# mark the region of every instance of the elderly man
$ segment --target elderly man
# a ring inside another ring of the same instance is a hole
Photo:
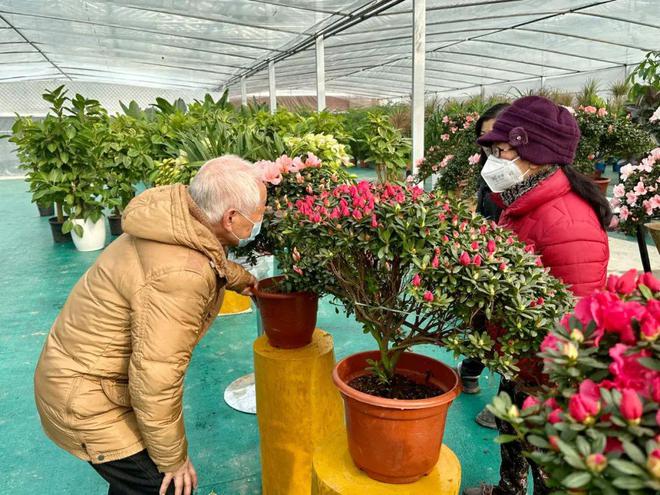
[[[182,408],[183,382],[193,349],[219,313],[225,288],[248,294],[257,280],[240,266],[226,259],[226,247],[246,244],[258,234],[265,208],[266,188],[250,164],[234,156],[224,156],[205,163],[188,187],[179,184],[147,190],[128,205],[123,218],[124,235],[111,244],[73,288],[45,343],[35,374],[35,401],[46,433],[57,445],[90,464],[110,485],[109,494],[189,494],[197,485],[197,475],[189,458]]]

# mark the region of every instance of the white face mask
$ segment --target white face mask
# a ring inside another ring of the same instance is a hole
[[[522,181],[529,171],[522,173],[515,163],[519,158],[518,156],[513,160],[509,160],[490,155],[481,171],[481,175],[484,180],[492,192],[499,193],[509,188]]]

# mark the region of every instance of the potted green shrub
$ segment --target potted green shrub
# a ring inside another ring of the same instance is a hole
[[[71,241],[71,236],[62,230],[65,220],[63,204],[68,190],[66,176],[69,170],[69,160],[70,156],[68,144],[77,131],[65,114],[67,98],[63,85],[43,94],[43,99],[51,104],[50,110],[44,119],[36,121],[28,117],[17,116],[12,128],[12,135],[9,140],[16,145],[19,159],[21,163],[20,168],[26,171],[26,179],[29,185],[33,202],[44,205],[56,203],[56,216],[49,219],[54,242],[58,243]]]
[[[105,172],[105,178],[106,190],[104,194],[106,205],[111,211],[108,217],[111,234],[116,236],[122,234],[121,217],[124,209],[135,195],[135,185],[144,180],[150,173],[154,165],[151,155],[151,146],[143,125],[145,121],[137,119],[127,115],[118,115],[111,120],[106,130],[108,134],[101,144],[101,163]]]
[[[403,180],[406,172],[406,167],[410,158],[411,148],[410,139],[404,137],[401,133],[390,121],[387,115],[374,112],[369,112],[365,121],[359,129],[357,135],[353,137],[357,148],[363,153],[362,157],[367,164],[375,167],[380,182]]]
[[[337,298],[374,338],[377,350],[350,356],[336,365],[334,379],[345,401],[350,453],[356,465],[373,478],[392,483],[411,483],[430,471],[438,460],[447,409],[461,390],[456,372],[437,360],[409,352],[417,344],[439,344],[458,353],[481,359],[488,367],[511,378],[520,372],[518,365],[539,342],[572,300],[566,289],[541,266],[538,257],[506,231],[470,212],[465,203],[400,184],[373,184],[366,181],[351,185],[343,184],[331,190],[318,190],[296,202],[283,221],[286,240],[295,252],[280,266],[293,285],[297,278],[325,266],[328,285],[318,289]]]

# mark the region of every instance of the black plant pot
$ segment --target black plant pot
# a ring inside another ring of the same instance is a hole
[[[71,233],[63,234],[62,231],[63,222],[58,221],[57,217],[51,217],[49,220],[49,225],[50,223],[54,243],[63,243],[72,242]],[[68,217],[64,217],[65,221]]]
[[[108,219],[112,236],[117,236],[122,235],[123,231],[121,223],[122,217],[119,215],[112,215],[107,217]]]
[[[51,206],[43,206],[37,205],[39,211],[40,217],[50,217],[54,215],[55,213],[53,204],[49,205]]]

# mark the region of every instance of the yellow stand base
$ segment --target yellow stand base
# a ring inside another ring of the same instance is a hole
[[[371,479],[354,465],[349,453],[345,429],[336,434],[326,438],[314,453],[313,468],[312,495],[455,495],[459,493],[461,480],[461,464],[455,455],[447,446],[443,445],[438,463],[430,474],[411,484],[387,484]]]
[[[331,374],[335,363],[333,341],[329,334],[317,329],[314,334],[312,343],[305,347],[291,350],[274,348],[269,343],[265,335],[256,340],[253,347],[256,390],[257,414],[260,436],[262,479],[262,494],[267,495],[309,495],[311,488],[313,450],[328,433],[343,428],[343,405],[338,391],[332,381]]]
[[[248,313],[252,311],[251,300],[249,296],[245,296],[233,291],[226,290],[225,293],[223,303],[220,309],[219,315],[224,316],[238,314]]]

